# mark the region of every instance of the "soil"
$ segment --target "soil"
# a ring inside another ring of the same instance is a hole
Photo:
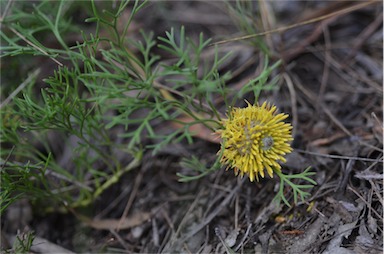
[[[263,15],[255,15],[255,26],[261,31],[273,32],[263,36],[271,52],[271,62],[282,58],[282,64],[272,75],[280,75],[277,89],[261,93],[260,101],[268,100],[276,104],[280,111],[288,113],[294,129],[293,151],[287,158],[282,170],[286,173],[299,173],[309,166],[317,173],[313,178],[317,183],[308,199],[290,207],[272,202],[278,187],[278,178],[265,178],[257,182],[235,176],[233,171],[223,168],[201,179],[186,183],[178,182],[177,172],[190,173],[189,169],[181,166],[180,162],[185,155],[198,157],[203,163],[211,164],[215,159],[221,145],[201,134],[196,135],[193,145],[183,142],[167,146],[154,156],[150,150],[145,154],[140,166],[124,175],[120,181],[107,190],[90,206],[67,213],[40,214],[25,199],[10,207],[2,222],[7,241],[11,241],[17,230],[35,232],[37,239],[30,251],[40,253],[66,252],[168,253],[383,253],[383,60],[382,2],[376,2],[352,9],[363,2],[325,1],[260,1],[262,5],[252,2],[253,12],[262,7]],[[173,27],[185,26],[186,32],[192,39],[197,39],[200,33],[216,42],[244,35],[233,23],[234,17],[228,14],[225,3],[221,1],[151,1],[133,21],[131,35],[139,37],[139,29],[154,32],[154,37],[162,36]],[[217,45],[220,55],[232,50],[231,60],[224,63],[220,72],[231,71],[234,76],[226,85],[241,88],[249,79],[257,77],[264,61],[259,49],[254,47],[252,39],[232,41]],[[227,110],[217,97],[214,102],[223,115]],[[95,220],[86,224],[78,218],[79,213]],[[168,123],[160,123],[163,128],[178,128]],[[208,59],[214,48],[210,46],[205,53]],[[45,64],[46,73],[52,73],[52,66]],[[299,24],[290,28],[272,31],[292,24]],[[115,226],[125,221],[127,225],[119,229]],[[236,106],[242,107],[247,104],[240,100]],[[290,203],[294,199],[286,189]],[[77,17],[74,22],[83,22],[83,18]],[[304,25],[302,21],[317,20]],[[243,98],[252,101],[251,94]]]

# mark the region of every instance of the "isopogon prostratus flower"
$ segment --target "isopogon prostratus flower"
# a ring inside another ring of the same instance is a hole
[[[255,178],[259,180],[258,176],[264,177],[264,170],[266,170],[269,176],[273,178],[273,171],[276,170],[280,171],[281,169],[279,162],[286,162],[284,156],[292,151],[290,143],[293,139],[291,133],[292,126],[288,123],[283,122],[289,115],[281,113],[276,113],[277,108],[265,102],[260,106],[252,105],[247,102],[248,106],[245,108],[232,108],[229,113],[229,119],[223,120],[223,129],[218,131],[222,138],[221,151],[222,156],[221,163],[227,165],[227,168],[234,168],[236,175],[240,173],[241,176],[247,174],[252,182]]]

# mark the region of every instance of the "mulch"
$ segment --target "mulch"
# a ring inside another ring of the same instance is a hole
[[[294,129],[293,153],[288,156],[282,170],[287,173],[299,173],[310,165],[315,173],[314,180],[318,183],[310,192],[310,198],[291,207],[272,202],[278,183],[277,177],[263,179],[259,182],[251,182],[246,178],[235,177],[233,171],[221,169],[201,179],[186,183],[179,182],[176,173],[192,174],[191,170],[180,165],[182,157],[194,155],[207,165],[214,163],[220,145],[202,130],[195,136],[193,145],[184,142],[168,145],[155,155],[150,151],[146,152],[140,166],[126,174],[119,182],[107,190],[91,206],[66,213],[36,214],[26,199],[11,206],[1,222],[9,242],[17,230],[34,231],[38,237],[31,251],[43,253],[66,252],[214,253],[383,253],[383,126],[382,3],[377,2],[313,22],[263,36],[271,52],[270,62],[282,59],[282,65],[272,75],[280,75],[278,89],[262,92],[259,101],[267,100],[276,104],[280,111],[288,113]],[[139,37],[139,29],[154,31],[155,36],[161,36],[173,26],[185,25],[186,33],[195,40],[201,31],[215,42],[242,35],[225,10],[225,4],[220,1],[206,2],[194,1],[151,2],[134,20],[132,34]],[[362,2],[338,2],[316,1],[286,3],[265,1],[263,6],[264,15],[254,17],[264,21],[259,28],[260,32],[303,22],[356,6]],[[220,72],[232,71],[233,76],[226,86],[240,89],[249,79],[257,77],[263,67],[265,56],[252,45],[252,39],[228,42],[216,46],[220,55],[232,50],[233,54],[221,67]],[[219,96],[213,101],[223,115],[227,110]],[[159,130],[178,128],[170,123],[154,123]],[[209,60],[215,48],[209,46],[202,56]],[[91,221],[80,220],[79,215],[87,216]],[[237,106],[242,107],[246,105],[245,101],[238,101]],[[244,99],[252,102],[252,95],[247,94]],[[286,193],[292,203],[292,196],[287,188]]]

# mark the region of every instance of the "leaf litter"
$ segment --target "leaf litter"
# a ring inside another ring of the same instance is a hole
[[[96,218],[83,223],[72,214],[30,218],[21,226],[33,230],[47,241],[57,244],[57,250],[63,247],[75,251],[98,252],[105,249],[128,253],[135,252],[150,253],[173,252],[188,253],[271,253],[275,252],[294,253],[383,253],[383,194],[382,83],[382,31],[381,4],[377,2],[353,11],[277,33],[272,33],[270,42],[275,56],[284,60],[282,70],[292,82],[291,88],[286,82],[281,81],[279,90],[262,93],[262,100],[273,100],[288,113],[292,104],[297,107],[294,148],[298,150],[288,159],[284,170],[297,172],[311,166],[316,170],[319,186],[311,190],[312,196],[307,202],[302,202],[291,208],[271,203],[277,184],[274,178],[255,183],[236,179],[232,171],[220,170],[195,182],[179,183],[175,173],[180,171],[180,161],[184,154],[190,154],[209,162],[218,149],[217,140],[211,138],[206,128],[194,126],[195,143],[191,145],[182,143],[182,147],[166,146],[157,155],[147,154],[139,168],[127,173],[123,179],[100,196],[88,213]],[[198,35],[202,30],[217,41],[232,37],[237,30],[225,11],[225,4],[221,2],[167,1],[163,3],[152,2],[142,15],[134,20],[134,34],[138,27],[161,34],[172,25],[184,24],[192,37]],[[270,8],[263,9],[276,18],[275,28],[286,26],[284,22],[295,23],[329,14],[338,9],[353,7],[354,2],[339,3],[314,1],[303,4],[282,4],[271,1],[261,1]],[[256,76],[262,65],[257,49],[250,47],[247,41],[237,41],[222,45],[233,50],[230,62],[226,62],[222,67],[236,74],[226,85],[238,89],[242,87],[245,80]],[[104,213],[101,219],[97,216],[122,193],[131,193],[136,188],[129,203],[127,195]],[[80,246],[75,238],[87,231],[86,242],[94,244]],[[219,96],[212,100],[223,115],[226,110]],[[145,180],[134,183],[139,170]],[[164,130],[178,128],[174,123],[168,123]],[[53,226],[57,223],[71,225],[77,227]],[[159,4],[163,4],[161,11],[155,12]],[[359,160],[366,157],[377,162]],[[10,229],[6,221],[4,230]],[[320,155],[334,155],[338,158]]]

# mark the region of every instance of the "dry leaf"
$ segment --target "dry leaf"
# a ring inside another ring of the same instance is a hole
[[[201,123],[197,123],[190,126],[189,129],[193,136],[210,142],[213,143],[219,144],[220,142],[218,135],[214,135],[216,134],[211,130],[202,124]],[[184,123],[189,123],[195,121],[195,119],[185,116],[187,117],[182,117],[178,118],[178,121],[180,121]],[[172,122],[172,126],[175,128],[179,128],[183,127],[180,123]]]
[[[84,221],[87,225],[96,229],[105,230],[127,229],[130,228],[137,226],[143,223],[151,218],[151,213],[147,212],[139,212],[137,213],[124,219],[116,218],[118,219],[108,219],[92,220]]]

